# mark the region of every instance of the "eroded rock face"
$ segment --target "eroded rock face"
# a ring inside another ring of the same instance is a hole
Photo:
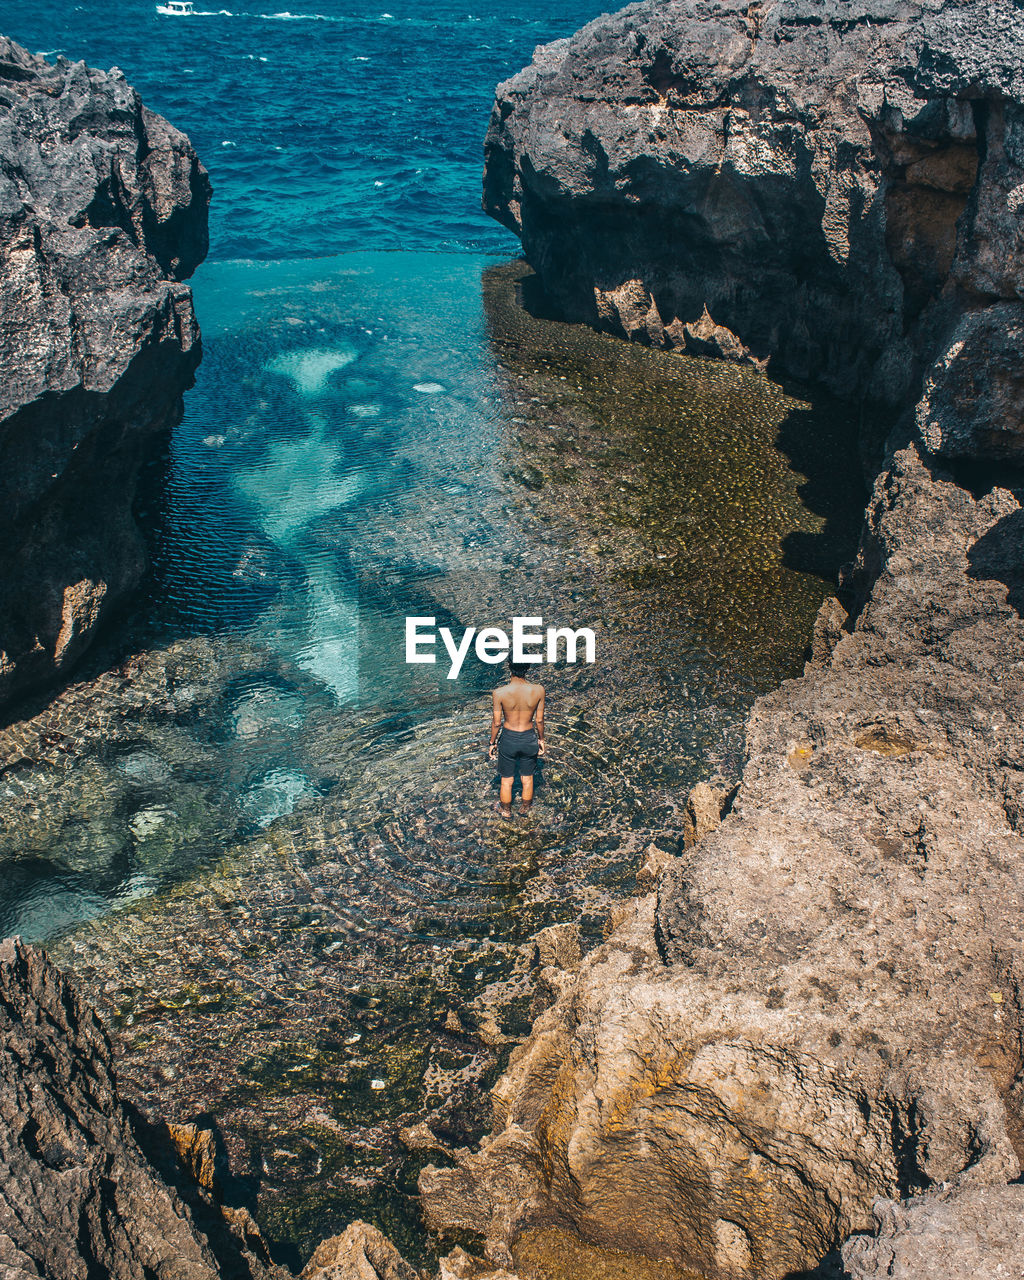
[[[85,1277],[101,1274],[117,1278],[215,1280],[222,1272],[179,1197],[160,1178],[141,1151],[115,1088],[109,1043],[99,1023],[54,966],[32,948],[8,939],[0,947],[0,1265],[6,1275]]]
[[[207,252],[208,177],[184,136],[146,108],[118,70],[105,73],[60,59],[54,67],[0,36],[0,443],[0,705],[69,669],[107,616],[140,581],[147,559],[132,510],[140,467],[154,453],[154,439],[177,422],[201,355],[189,288],[182,283]]]
[[[483,207],[517,233],[550,298],[565,315],[656,346],[690,348],[695,327],[730,335],[722,354],[772,360],[773,370],[821,380],[842,395],[860,394],[897,409],[914,396],[918,377],[961,314],[1021,296],[1023,252],[1021,214],[1024,174],[1024,33],[1013,1],[954,3],[950,0],[724,0],[649,0],[594,22],[570,39],[539,48],[530,67],[498,87],[488,138]]]
[[[349,1225],[343,1233],[322,1242],[317,1248],[302,1273],[302,1280],[421,1280],[420,1273],[405,1261],[393,1244],[377,1229],[366,1223],[358,1221]]]
[[[638,901],[545,1013],[495,1089],[496,1131],[480,1150],[420,1179],[430,1222],[480,1233],[495,1264],[511,1264],[526,1233],[569,1224],[585,1240],[718,1280],[772,1280],[837,1261],[851,1232],[878,1231],[845,1252],[854,1274],[921,1276],[928,1247],[942,1248],[949,1276],[997,1274],[1017,1246],[965,1229],[971,1204],[1012,1202],[1024,1144],[1022,904],[1024,897],[1024,513],[1013,471],[977,470],[1019,460],[1022,417],[1017,350],[1021,286],[1021,13],[1013,4],[787,1],[749,5],[675,1],[636,5],[536,54],[533,66],[499,88],[489,136],[485,206],[518,233],[549,294],[565,313],[641,341],[685,348],[688,327],[717,325],[773,367],[821,378],[839,392],[869,396],[917,425],[914,443],[897,433],[874,488],[855,576],[863,607],[854,619],[834,600],[820,613],[805,674],[757,703],[747,725],[748,758],[736,800],[720,825],[693,812],[678,858],[649,857],[641,879],[657,890]],[[923,1194],[927,1200],[872,1218],[873,1202]],[[971,490],[942,469],[948,459],[973,463]]]

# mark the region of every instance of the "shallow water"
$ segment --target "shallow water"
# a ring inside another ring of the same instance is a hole
[[[465,255],[359,254],[312,262],[207,266],[197,282],[205,361],[146,511],[157,547],[152,601],[81,683],[0,736],[0,847],[6,892],[0,926],[50,940],[115,1028],[126,1090],[143,1107],[172,1118],[214,1111],[271,1239],[292,1261],[356,1215],[378,1221],[416,1257],[428,1250],[409,1197],[424,1155],[402,1145],[398,1130],[423,1119],[456,1145],[474,1140],[487,1111],[483,1091],[530,1015],[529,936],[544,923],[577,919],[592,939],[652,844],[674,848],[685,791],[698,778],[737,772],[743,717],[756,694],[799,670],[813,614],[854,543],[861,505],[849,420],[838,405],[811,407],[750,370],[667,355],[529,315],[519,299],[525,268]],[[596,630],[598,664],[547,666],[549,754],[531,817],[502,824],[493,811],[496,779],[484,759],[494,669],[470,658],[459,681],[445,680],[445,666],[406,666],[402,622],[412,613],[452,626],[502,624],[517,612]]]

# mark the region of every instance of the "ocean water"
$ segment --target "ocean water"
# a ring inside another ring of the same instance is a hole
[[[43,0],[33,6],[0,5],[0,30],[33,51],[122,69],[147,103],[188,134],[211,174],[215,195],[211,214],[212,258],[293,258],[374,249],[512,251],[516,242],[480,211],[483,138],[495,85],[527,63],[536,44],[568,35],[602,11],[596,0],[528,0],[510,7],[491,0],[380,0],[331,0],[290,10],[251,1],[224,5],[197,0],[195,17],[161,16],[152,0],[91,0],[85,5]]]

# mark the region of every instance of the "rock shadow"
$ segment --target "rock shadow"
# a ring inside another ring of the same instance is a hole
[[[1000,520],[972,546],[968,554],[968,576],[977,580],[996,580],[1006,584],[1008,604],[1024,619],[1024,510],[1018,509]]]
[[[797,488],[804,505],[825,522],[816,533],[794,530],[783,539],[784,564],[790,569],[835,583],[841,567],[855,556],[868,493],[860,462],[858,424],[848,406],[825,399],[805,409],[792,409],[779,429],[777,444],[795,471],[807,478]]]

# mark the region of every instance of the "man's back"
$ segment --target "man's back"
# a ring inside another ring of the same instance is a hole
[[[504,724],[507,729],[519,732],[527,730],[533,726],[534,716],[544,697],[544,686],[521,679],[517,679],[496,690],[494,694],[495,701],[499,704],[504,718]]]

